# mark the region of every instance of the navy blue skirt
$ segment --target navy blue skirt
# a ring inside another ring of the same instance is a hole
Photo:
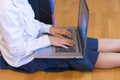
[[[73,70],[88,71],[92,71],[94,67],[99,54],[99,52],[97,52],[98,48],[98,40],[93,38],[88,38],[87,41],[86,51],[85,55],[83,59],[44,59],[36,58],[29,63],[20,67],[16,67],[18,68],[10,66],[3,58],[1,55],[0,60],[0,68],[3,69],[8,69],[20,72],[28,73],[32,73],[38,71],[42,71],[57,72],[67,70]]]

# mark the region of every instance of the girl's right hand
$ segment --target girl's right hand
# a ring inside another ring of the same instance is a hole
[[[56,46],[62,47],[67,49],[69,45],[70,46],[73,46],[75,44],[74,41],[71,40],[67,38],[54,36],[49,36],[49,39],[51,43],[51,45]]]

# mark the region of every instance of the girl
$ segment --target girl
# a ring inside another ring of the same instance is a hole
[[[2,56],[0,58],[0,68],[3,69],[9,69],[11,70],[23,72],[30,73],[43,70],[46,71],[53,71],[72,70],[91,71],[94,67],[97,68],[110,68],[119,67],[120,65],[120,53],[119,55],[120,49],[120,39],[98,39],[88,38],[87,41],[86,53],[83,59],[42,59],[36,58],[34,57],[34,53],[37,49],[46,47],[51,45],[58,46],[65,48],[68,48],[68,46],[72,46],[75,44],[72,40],[61,37],[61,35],[65,35],[69,37],[73,36],[72,35],[69,31],[66,30],[61,28],[53,27],[52,23],[52,18],[49,17],[51,21],[51,22],[44,20],[46,21],[45,23],[41,22],[44,17],[42,16],[41,18],[41,15],[42,11],[45,15],[52,15],[51,13],[47,14],[42,10],[39,4],[40,3],[42,3],[42,0],[28,0],[18,0],[4,0],[0,1],[0,48]],[[46,35],[39,37],[37,36],[42,33],[48,33],[52,35]],[[50,4],[48,0],[43,0],[45,4]],[[48,9],[47,10],[51,9],[49,5],[47,5]],[[34,6],[32,10],[31,6]],[[38,6],[35,8],[36,4]],[[29,4],[30,1],[31,5]],[[33,9],[35,12],[34,14]],[[37,10],[35,10],[35,9],[39,9]]]

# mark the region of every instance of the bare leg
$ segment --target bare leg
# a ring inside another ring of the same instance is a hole
[[[120,65],[120,53],[100,53],[98,57],[98,59],[95,66],[97,68],[110,68],[119,67]]]
[[[98,52],[120,52],[120,39],[98,39]],[[120,57],[119,56],[119,58],[120,58]]]

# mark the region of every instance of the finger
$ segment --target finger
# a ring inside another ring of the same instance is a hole
[[[72,36],[71,32],[67,31],[69,30],[64,29],[61,33],[63,35],[67,35],[65,36],[71,37]]]
[[[68,46],[61,44],[60,47],[67,49],[68,49]]]
[[[63,36],[58,34],[59,35],[53,35],[59,38],[63,38]]]
[[[74,45],[75,43],[75,42],[69,39],[67,40],[69,44]]]
[[[71,44],[75,44],[75,42],[70,39],[66,38],[67,43]]]
[[[75,44],[72,40],[66,39],[64,39],[62,43],[62,44],[70,46],[73,46]]]
[[[71,32],[70,32],[66,30],[65,33],[68,37],[72,37],[72,36]]]
[[[73,46],[75,45],[67,42],[66,41],[65,45],[69,46]]]

